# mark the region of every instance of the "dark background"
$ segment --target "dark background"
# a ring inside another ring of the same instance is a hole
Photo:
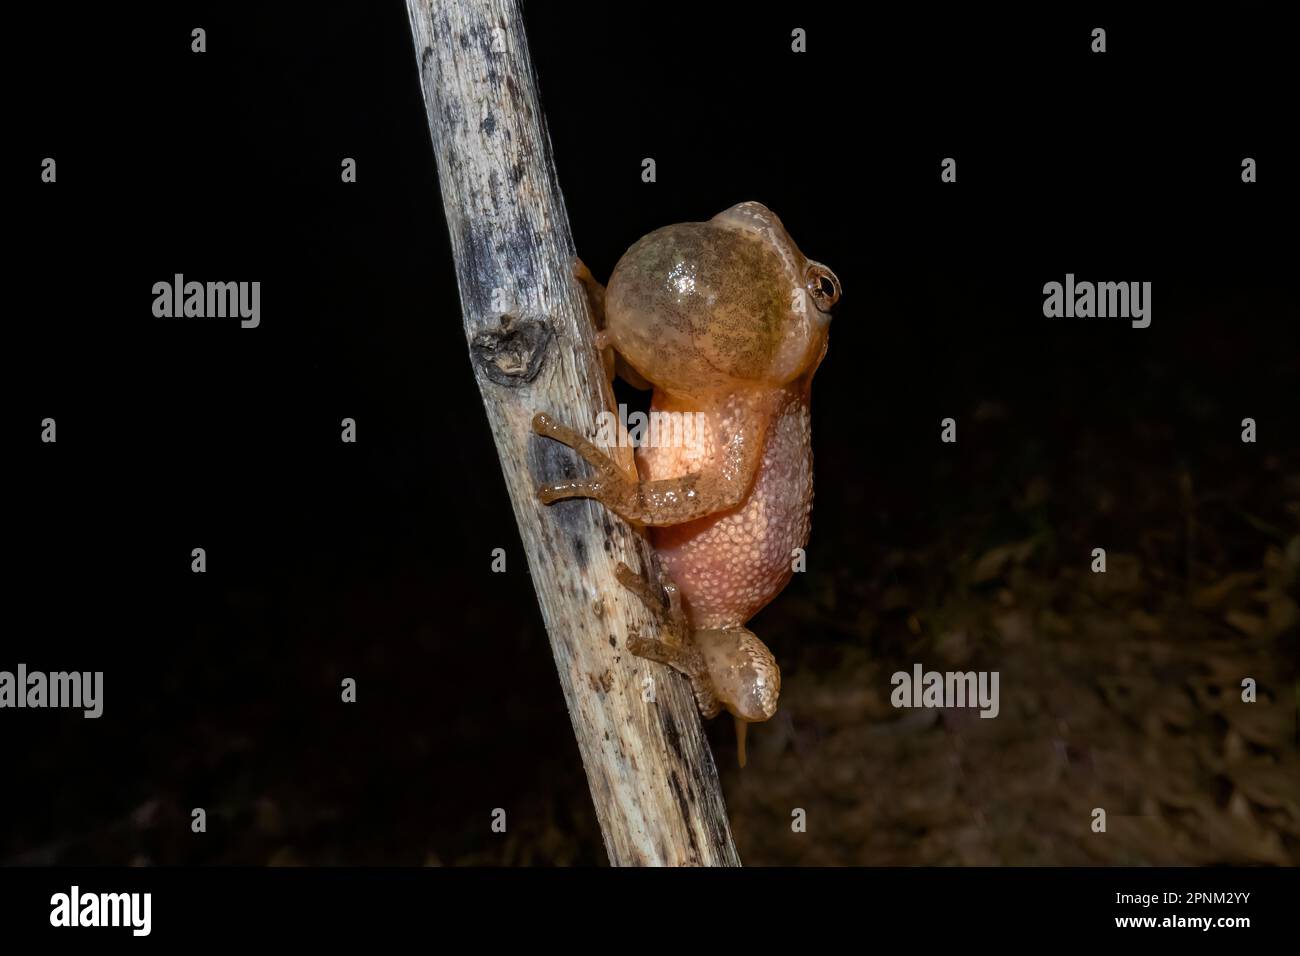
[[[26,11],[11,21],[9,338],[6,344],[10,621],[0,639],[0,668],[105,670],[105,717],[50,711],[0,712],[0,862],[601,863],[605,855],[468,360],[413,48],[403,4],[247,5],[182,3],[143,11]],[[600,278],[647,231],[756,198],[776,210],[805,253],[833,267],[845,289],[813,395],[817,490],[809,570],[752,623],[789,675],[781,719],[755,733],[753,765],[738,775],[730,726],[710,726],[742,857],[751,862],[1170,862],[1135,838],[1097,857],[1025,814],[1042,794],[976,807],[1024,768],[997,766],[1009,720],[971,740],[987,754],[978,783],[904,786],[907,768],[949,766],[908,732],[887,756],[837,735],[898,716],[852,708],[853,693],[888,697],[887,673],[970,637],[973,660],[1003,671],[1053,645],[1044,619],[1066,621],[1091,650],[1122,635],[1089,629],[1094,612],[1156,622],[1171,649],[1159,673],[1134,665],[1163,689],[1189,681],[1187,751],[1232,748],[1233,723],[1197,696],[1206,661],[1240,652],[1293,726],[1294,604],[1285,605],[1300,518],[1295,186],[1281,134],[1293,121],[1284,32],[1269,12],[1237,7],[1210,20],[1146,23],[1118,13],[894,15],[823,5],[527,5],[527,28],[578,252]],[[1296,861],[1295,785],[1256,792],[1209,759],[1191,777],[1192,806],[1250,826],[1215,839],[1218,856],[1173,855],[1172,862]],[[1101,750],[1136,756],[1151,748],[1141,692],[1103,743],[1029,708],[1014,717],[1068,766],[1042,793],[1077,790],[1076,770],[1106,796]],[[151,285],[179,272],[198,280],[261,280],[263,324],[153,319]],[[1065,277],[1153,282],[1153,322],[1044,320],[1041,286]],[[1136,555],[1138,581],[1122,595],[1075,602],[1092,547]],[[1001,831],[968,856],[949,812],[900,822],[887,812],[922,792]],[[981,553],[1029,535],[1039,542],[1016,581],[969,580]],[[953,627],[952,608],[1010,606],[1035,608],[1031,641],[1014,646],[974,611]],[[1234,573],[1256,573],[1254,607],[1205,608],[1191,596]],[[1295,742],[1241,733],[1252,758],[1287,773],[1296,767]],[[792,842],[788,806],[824,807],[824,823]],[[1186,812],[1127,792],[1136,812],[1178,828]],[[1113,704],[1090,662],[1075,663],[1071,685]],[[1254,635],[1230,624],[1232,610],[1266,620]],[[492,807],[509,809],[509,836],[489,833]],[[189,833],[189,808],[208,809],[208,834]],[[1241,157],[1258,159],[1260,183],[1240,183]],[[342,677],[358,679],[359,703],[339,704]],[[958,183],[938,182],[942,157],[958,158]],[[43,156],[57,158],[59,183],[38,182]],[[958,419],[958,445],[937,441],[945,416]],[[38,442],[44,416],[58,419],[58,444]],[[358,160],[358,184],[338,181],[343,156]],[[358,420],[358,444],[338,441],[343,416]],[[1108,53],[1088,52],[1095,25],[1108,28]],[[1244,416],[1260,423],[1257,445],[1238,441]],[[207,548],[208,573],[190,573],[191,548]],[[808,53],[789,52],[792,27],[808,30]],[[192,27],[207,29],[208,53],[190,53]],[[489,573],[495,547],[509,552],[509,573]],[[640,181],[644,156],[657,159],[658,183]],[[884,848],[861,833],[895,833]]]

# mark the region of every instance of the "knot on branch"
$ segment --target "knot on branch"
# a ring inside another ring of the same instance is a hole
[[[516,387],[533,381],[543,366],[547,350],[553,336],[550,324],[544,319],[518,317],[510,314],[500,316],[501,328],[477,332],[471,339],[470,349],[473,362],[492,382],[509,387]]]

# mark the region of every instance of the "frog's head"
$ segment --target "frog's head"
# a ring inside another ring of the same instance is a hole
[[[705,222],[676,224],[656,230],[635,243],[616,265],[607,289],[606,330],[615,349],[650,383],[672,394],[700,398],[720,397],[738,389],[778,387],[813,373],[826,351],[830,311],[840,297],[840,282],[829,268],[802,255],[777,216],[759,202],[742,202]]]
[[[709,685],[719,704],[735,717],[740,765],[745,765],[745,733],[748,724],[765,721],[775,715],[780,691],[780,670],[773,655],[758,637],[743,626],[695,631],[691,639],[700,652]]]

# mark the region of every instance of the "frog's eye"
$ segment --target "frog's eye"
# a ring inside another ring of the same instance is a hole
[[[841,293],[841,287],[838,279],[830,269],[818,262],[809,262],[805,278],[807,288],[818,310],[825,313],[830,311],[839,300]]]

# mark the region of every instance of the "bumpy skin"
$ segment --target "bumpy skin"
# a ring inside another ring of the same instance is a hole
[[[791,575],[792,551],[804,547],[808,539],[813,492],[808,377],[778,391],[773,409],[771,396],[736,393],[706,413],[704,439],[695,447],[646,447],[637,452],[638,471],[646,479],[669,478],[706,469],[739,419],[750,417],[766,420],[763,450],[752,487],[739,505],[685,523],[651,529],[651,539],[671,579],[679,584],[691,624],[697,628],[741,627],[782,590]],[[666,396],[656,394],[651,411],[679,411]]]
[[[607,290],[601,290],[581,267],[578,274],[592,287],[594,304],[604,304],[604,327],[598,340],[610,353],[606,363],[638,387],[653,386],[652,411],[699,413],[704,432],[687,446],[639,448],[635,482],[581,435],[540,413],[533,422],[537,432],[572,446],[595,470],[592,478],[541,486],[538,497],[547,502],[573,497],[594,497],[629,520],[648,526],[662,565],[657,582],[670,599],[666,612],[654,589],[622,565],[618,576],[662,616],[664,640],[628,639],[632,652],[671,665],[690,676],[702,711],[711,717],[724,707],[741,721],[765,720],[775,712],[781,675],[771,654],[743,625],[784,587],[791,575],[792,552],[807,542],[813,493],[809,403],[812,377],[826,350],[829,312],[841,293],[838,281],[828,268],[804,257],[770,209],[752,202],[732,207],[707,222],[678,224],[654,231],[634,244],[616,265]]]

